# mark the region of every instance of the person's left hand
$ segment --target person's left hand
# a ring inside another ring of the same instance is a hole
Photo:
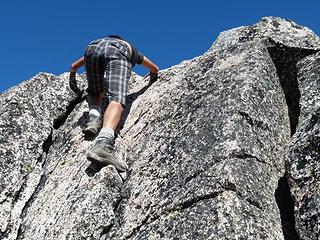
[[[78,88],[76,80],[76,72],[70,72],[69,79],[69,84],[70,88],[77,96],[81,96],[82,95],[82,91]]]

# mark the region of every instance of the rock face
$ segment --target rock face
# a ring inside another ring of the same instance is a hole
[[[320,40],[312,31],[293,22],[273,17],[267,17],[255,25],[233,29],[221,34],[209,50],[201,56],[162,71],[158,81],[152,84],[145,81],[137,75],[132,76],[127,108],[122,120],[115,146],[122,153],[126,152],[126,160],[130,168],[126,176],[120,175],[111,165],[100,169],[87,162],[85,155],[86,150],[94,140],[84,138],[81,132],[87,118],[86,96],[76,97],[69,88],[66,74],[59,76],[43,73],[0,95],[0,150],[1,154],[0,169],[0,239],[194,239],[318,239],[320,233],[319,226],[320,183],[319,156],[320,99],[319,60]],[[288,183],[293,197],[281,188],[281,182]],[[85,81],[84,76],[78,76],[79,83]],[[286,199],[293,201],[291,206]]]
[[[289,154],[289,178],[293,196],[296,203],[295,210],[297,225],[297,229],[302,239],[319,239],[320,235],[320,54],[318,53],[304,59],[297,64],[298,72],[298,77],[299,87],[301,94],[300,104],[301,110],[298,127],[296,132],[292,139]]]

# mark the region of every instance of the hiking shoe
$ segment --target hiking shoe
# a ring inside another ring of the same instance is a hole
[[[97,135],[100,129],[101,125],[101,116],[89,115],[89,119],[87,123],[82,131],[85,135],[88,135],[93,136]]]
[[[113,165],[119,172],[125,172],[128,168],[127,164],[121,159],[115,155],[115,152],[113,148],[108,140],[101,138],[103,139],[98,139],[94,146],[87,152],[87,159],[91,162],[105,166],[109,165]]]

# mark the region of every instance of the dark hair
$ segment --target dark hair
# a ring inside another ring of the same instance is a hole
[[[118,39],[123,40],[120,36],[116,35],[110,35],[107,37],[114,38]]]

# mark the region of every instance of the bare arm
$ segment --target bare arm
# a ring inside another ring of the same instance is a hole
[[[79,96],[81,96],[83,91],[80,90],[77,85],[76,76],[77,69],[84,65],[85,63],[84,57],[82,57],[73,63],[72,64],[70,69],[69,82],[70,89]]]
[[[144,56],[142,63],[143,66],[149,69],[151,73],[157,73],[159,71],[159,67],[146,57]]]
[[[76,61],[73,63],[72,63],[70,71],[73,72],[77,72],[77,69],[85,65],[85,61],[84,57],[82,57]]]

